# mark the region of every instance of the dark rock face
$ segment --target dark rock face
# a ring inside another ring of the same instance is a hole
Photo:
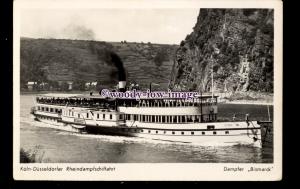
[[[220,92],[229,91],[233,92],[240,91],[250,91],[273,92],[273,10],[269,9],[201,9],[195,26],[193,32],[182,41],[176,53],[176,56],[172,70],[171,79],[169,87],[174,90],[202,91],[207,92],[211,90],[211,72],[212,68],[214,72],[214,90]]]

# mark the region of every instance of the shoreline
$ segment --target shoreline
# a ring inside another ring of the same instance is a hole
[[[259,101],[253,101],[241,100],[237,100],[235,101],[219,101],[219,104],[239,104],[243,105],[241,104],[254,105],[272,105],[273,107],[273,102]]]

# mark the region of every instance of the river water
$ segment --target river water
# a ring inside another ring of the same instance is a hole
[[[21,95],[21,104],[20,143],[21,147],[27,151],[37,150],[37,155],[42,163],[48,163],[183,163],[187,162],[200,163],[273,163],[273,152],[272,141],[261,149],[249,145],[213,146],[201,146],[193,144],[186,144],[171,142],[166,142],[139,138],[101,135],[81,134],[58,130],[46,127],[47,125],[43,123],[33,121],[30,113],[30,109],[34,104],[34,95]],[[230,119],[234,113],[242,119],[242,114],[249,113],[253,120],[268,120],[268,113],[267,106],[263,105],[249,105],[219,104],[219,119]],[[273,116],[273,107],[270,107],[271,119]]]

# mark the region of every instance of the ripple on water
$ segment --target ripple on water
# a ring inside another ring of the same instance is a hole
[[[40,150],[44,151],[44,162],[79,163],[150,163],[154,162],[159,163],[182,163],[186,162],[211,163],[236,163],[234,162],[245,163],[259,162],[269,163],[273,161],[273,151],[271,147],[260,149],[250,145],[217,143],[194,144],[155,140],[133,137],[101,135],[86,134],[74,133],[55,129],[55,127],[49,128],[48,124],[34,121],[30,116],[30,108],[33,104],[32,95],[21,96],[21,120],[20,124],[21,137],[20,141],[21,145],[24,149],[31,149],[36,146],[40,146]],[[231,105],[227,108],[232,112],[237,112],[242,105]],[[220,112],[221,116],[231,115],[230,111],[225,113]],[[255,106],[248,107],[251,112],[255,113]],[[222,105],[220,111],[225,109],[227,105]],[[246,111],[247,107],[243,106],[242,110]]]

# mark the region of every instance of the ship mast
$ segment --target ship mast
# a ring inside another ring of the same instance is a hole
[[[212,54],[211,56],[211,60],[212,64],[211,71],[212,77],[211,75],[212,79],[212,90],[211,88],[212,94],[212,100],[214,96],[213,88],[214,86],[213,70],[213,63]]]
[[[268,116],[270,122],[271,121],[270,114],[269,105],[267,105],[268,112]]]
[[[211,71],[212,77],[211,75],[212,79],[212,100],[214,97],[214,74],[213,76],[214,72],[213,68],[214,66],[214,61],[213,54],[219,54],[219,52],[220,52],[218,48],[214,47],[214,52],[212,53],[210,58],[212,63]]]

